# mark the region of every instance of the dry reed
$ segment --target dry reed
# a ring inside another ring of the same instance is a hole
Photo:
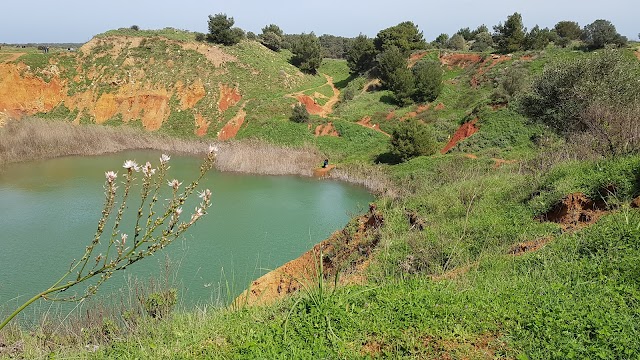
[[[198,154],[205,152],[211,140],[197,139],[180,139],[127,127],[110,127],[98,125],[75,125],[66,121],[54,121],[35,118],[23,118],[25,119],[8,121],[0,131],[0,164],[27,161],[73,155],[97,155],[135,149],[152,149],[179,153]],[[311,176],[313,169],[321,162],[322,156],[312,147],[298,148],[282,147],[254,140],[217,143],[218,149],[216,166],[219,170],[269,175],[296,175]]]
[[[314,149],[310,147],[298,148],[282,147],[255,140],[249,140],[238,142],[227,142],[219,144],[219,150],[216,157],[216,167],[222,171],[230,171],[269,175],[296,175],[311,176],[314,168],[318,166],[321,162],[322,156]]]
[[[96,155],[134,149],[155,149],[165,151],[196,154],[205,152],[207,148],[207,142],[202,140],[184,140],[147,132],[137,129],[126,127],[111,127],[96,125],[86,125],[80,126],[64,121],[50,121],[34,118],[23,118],[25,119],[8,121],[0,130],[0,164],[58,157],[72,155]]]
[[[338,167],[331,171],[330,178],[363,186],[376,195],[390,198],[397,199],[403,196],[401,189],[396,186],[381,166],[374,166],[359,164],[352,164]]]

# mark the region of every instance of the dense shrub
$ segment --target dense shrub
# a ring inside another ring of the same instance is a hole
[[[623,46],[626,45],[627,41],[626,37],[622,36],[617,32],[615,26],[610,21],[599,19],[588,25],[584,29],[582,33],[582,38],[587,46],[593,49],[603,48],[607,45]]]
[[[640,62],[615,49],[607,49],[596,53],[590,54],[580,59],[560,61],[545,68],[541,76],[534,80],[530,90],[523,95],[519,101],[520,108],[523,113],[548,125],[564,136],[569,137],[579,133],[589,133],[594,142],[593,147],[604,154],[626,153],[640,149],[640,125],[637,120],[640,107],[640,92],[637,87],[640,82]]]
[[[423,102],[434,101],[439,95],[443,87],[442,81],[443,71],[439,61],[430,60],[432,61],[422,61],[417,63],[412,69],[414,79],[415,89],[412,98],[418,102]]]
[[[375,49],[379,52],[387,51],[391,47],[396,47],[407,57],[412,51],[417,50],[426,49],[427,45],[423,37],[423,34],[413,22],[407,21],[380,31],[374,40]]]
[[[301,71],[313,74],[315,74],[322,61],[320,42],[313,32],[309,34],[302,34],[296,38],[291,45],[291,50],[294,56],[292,57],[291,62],[294,66],[298,67]]]
[[[373,40],[364,35],[361,34],[354,39],[347,51],[346,58],[351,74],[362,74],[373,68],[375,64],[375,58],[376,52]]]
[[[505,23],[494,26],[494,41],[498,50],[503,53],[509,53],[523,50],[525,42],[526,30],[523,25],[522,16],[516,12],[508,17]]]
[[[266,47],[274,51],[279,51],[282,47],[282,42],[283,32],[278,26],[274,24],[270,24],[262,29],[262,33],[259,37],[261,43]]]
[[[221,13],[214,16],[210,15],[208,23],[209,32],[207,39],[211,42],[224,45],[233,45],[239,43],[245,36],[244,31],[241,29],[233,26],[235,22],[232,16],[228,18],[226,14]]]
[[[406,161],[414,157],[425,155],[431,155],[435,153],[437,146],[433,132],[426,126],[421,124],[414,120],[402,124],[394,130],[390,141],[391,149],[391,154],[395,156],[402,162]]]
[[[309,121],[309,114],[304,104],[298,103],[293,107],[292,114],[290,118],[291,121],[298,123],[308,123]]]

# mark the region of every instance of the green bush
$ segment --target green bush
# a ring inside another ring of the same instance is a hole
[[[225,45],[233,45],[239,43],[245,36],[244,31],[241,29],[233,26],[235,22],[232,16],[228,18],[226,14],[221,13],[214,16],[209,15],[208,27],[209,29],[208,40],[213,43]]]
[[[149,295],[147,299],[145,299],[144,304],[144,308],[146,312],[150,317],[155,318],[161,318],[165,317],[170,314],[173,308],[177,302],[177,289],[170,289],[165,291],[153,293]]]
[[[415,89],[411,97],[417,102],[426,102],[433,101],[438,97],[442,90],[443,86],[442,81],[443,71],[439,62],[432,60],[428,61],[422,61],[417,63],[412,69],[414,79]]]
[[[395,156],[402,162],[406,161],[414,157],[425,155],[431,155],[436,152],[437,146],[433,133],[427,126],[421,124],[413,120],[404,123],[394,130],[390,141],[391,149],[391,154]]]
[[[298,103],[293,108],[290,120],[297,123],[308,123],[309,121],[309,114],[304,104]]]
[[[356,37],[347,51],[346,59],[351,73],[354,74],[363,74],[373,68],[375,64],[375,58],[376,52],[373,40],[364,35],[361,34],[357,37]]]
[[[580,133],[591,134],[594,148],[602,154],[610,154],[627,153],[640,149],[640,130],[636,125],[637,114],[640,110],[640,98],[638,94],[638,83],[640,83],[640,64],[635,58],[628,56],[623,52],[615,49],[606,49],[578,59],[562,60],[546,67],[541,75],[533,81],[531,88],[519,99],[519,106],[522,112],[532,118],[540,121],[567,137]]]
[[[321,49],[320,42],[313,32],[309,34],[303,34],[297,37],[293,43],[291,49],[293,56],[291,59],[291,63],[302,71],[308,73],[315,74],[317,70],[320,66],[322,61],[321,54]]]

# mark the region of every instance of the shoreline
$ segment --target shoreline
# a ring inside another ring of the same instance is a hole
[[[32,117],[28,117],[18,120],[10,120],[0,128],[0,172],[5,164],[49,159],[66,156],[92,156],[115,153],[128,150],[154,150],[193,155],[205,154],[209,145],[215,144],[219,149],[215,165],[216,169],[223,172],[234,172],[258,175],[288,175],[314,177],[314,171],[320,167],[325,157],[316,149],[310,146],[299,148],[279,146],[256,140],[225,141],[197,139],[182,139],[128,127],[110,127],[96,124],[78,125],[62,120],[48,120]],[[337,180],[364,187],[377,198],[384,196],[395,198],[399,197],[398,191],[380,168],[369,166],[350,165],[337,167],[322,178]]]

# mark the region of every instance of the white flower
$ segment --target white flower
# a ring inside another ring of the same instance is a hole
[[[162,154],[160,158],[160,162],[163,164],[165,164],[170,160],[170,156],[165,154]]]
[[[149,177],[155,174],[156,169],[153,169],[150,162],[146,162],[146,163],[142,168],[142,170],[145,176]]]
[[[180,207],[178,208],[176,208],[175,213],[178,216],[180,216],[183,211],[184,210]]]
[[[133,160],[126,160],[123,165],[123,168],[127,169],[130,171],[131,171],[135,170],[136,172],[139,171],[139,167],[137,163]]]
[[[169,184],[167,185],[171,187],[175,190],[177,190],[182,183],[183,182],[179,182],[177,179],[173,179],[173,180],[166,182]]]
[[[191,222],[194,222],[199,218],[204,215],[204,210],[201,208],[195,208],[195,211],[191,218]]]
[[[216,145],[209,145],[208,151],[210,154],[213,153],[217,153],[219,149],[218,148]]]
[[[129,236],[125,233],[121,234],[121,240],[122,246],[124,246],[128,237]]]
[[[200,192],[198,196],[203,199],[208,200],[210,199],[211,195],[211,191],[208,189],[206,189],[201,192]]]
[[[116,173],[112,171],[107,171],[109,172],[105,172],[105,176],[109,184],[113,183],[113,182],[117,177],[117,173]]]

